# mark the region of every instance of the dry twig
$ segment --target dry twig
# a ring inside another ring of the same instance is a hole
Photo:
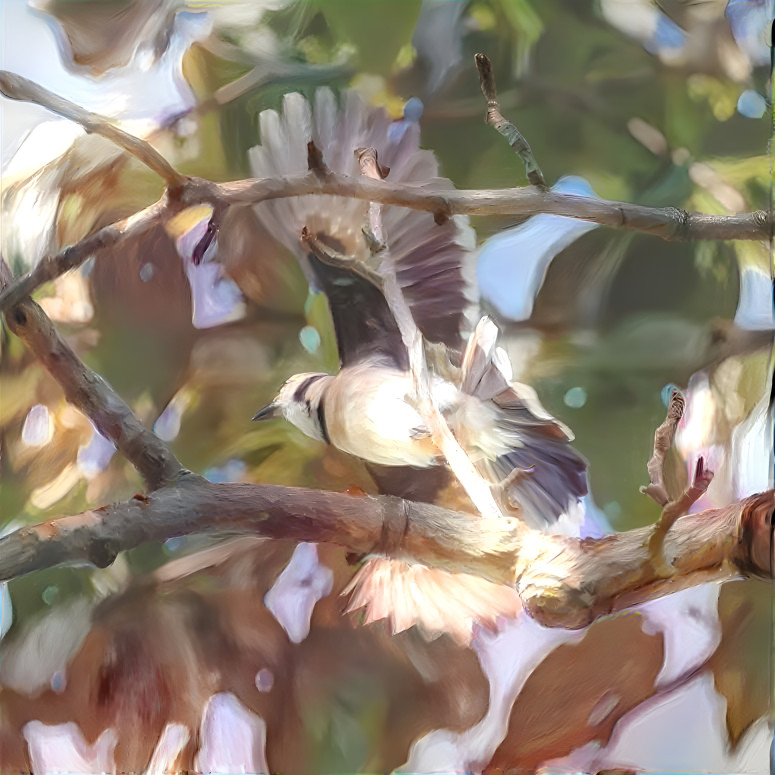
[[[475,62],[479,73],[481,90],[487,102],[486,122],[506,138],[512,148],[521,158],[525,166],[528,180],[532,185],[545,188],[546,182],[529,144],[525,137],[521,134],[515,125],[503,117],[500,110],[494,76],[490,60],[486,55],[479,53],[475,55]]]
[[[652,458],[646,464],[650,479],[649,485],[639,488],[642,493],[648,495],[660,506],[664,507],[668,504],[670,497],[664,485],[663,476],[663,468],[666,455],[673,443],[676,431],[685,409],[685,399],[680,391],[674,390],[671,395],[666,418],[655,432]]]
[[[664,554],[664,545],[665,537],[678,518],[688,513],[692,505],[705,493],[713,478],[713,472],[704,468],[704,461],[701,456],[697,462],[692,481],[679,498],[666,504],[663,509],[660,518],[654,526],[648,545],[649,553],[652,562],[658,573],[665,576],[671,575],[674,571]]]
[[[88,133],[100,134],[136,158],[161,177],[170,189],[179,188],[187,178],[177,171],[155,148],[145,141],[113,125],[109,119],[89,111],[21,76],[7,71],[0,71],[0,92],[10,99],[38,104],[61,116],[81,125]]]

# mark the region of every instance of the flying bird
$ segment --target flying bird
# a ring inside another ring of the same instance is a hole
[[[263,225],[295,254],[313,290],[325,293],[331,312],[341,365],[338,374],[307,373],[291,376],[272,402],[254,415],[257,421],[282,416],[307,435],[363,459],[381,492],[415,500],[433,501],[454,479],[424,422],[417,404],[408,353],[377,276],[365,267],[373,264],[370,246],[362,231],[369,218],[369,203],[328,194],[264,201],[254,208]],[[587,492],[586,461],[570,446],[571,432],[544,410],[531,387],[512,383],[508,358],[497,345],[497,327],[487,317],[476,324],[475,234],[464,216],[454,216],[436,224],[432,214],[391,206],[381,207],[383,230],[398,284],[425,341],[444,356],[435,358],[429,382],[434,401],[479,472],[501,492],[504,508],[538,527],[546,527],[567,511]],[[299,94],[285,95],[282,112],[265,111],[260,115],[261,143],[250,154],[253,175],[263,177],[307,172],[307,143],[313,141],[329,169],[356,177],[361,173],[354,151],[360,148],[375,148],[393,183],[451,189],[451,182],[440,177],[433,153],[419,149],[419,125],[406,115],[399,131],[385,111],[368,105],[354,92],[344,92],[339,107],[330,89],[320,89],[311,105]],[[375,557],[366,562],[351,581],[349,610],[365,608],[365,623],[387,618],[396,632],[415,624],[429,636],[445,632],[463,643],[471,639],[475,621],[493,627],[499,616],[515,616],[521,607],[514,589],[461,573],[453,573],[394,558]]]
[[[356,268],[327,264],[311,251],[307,258],[317,281],[329,300],[339,349],[341,368],[337,374],[304,373],[291,376],[273,401],[254,415],[254,421],[282,416],[311,438],[321,440],[377,466],[426,469],[445,465],[419,410],[408,354],[391,311],[379,286]],[[497,347],[498,328],[488,317],[482,318],[465,346],[459,368],[448,364],[445,374],[431,374],[430,395],[458,441],[482,475],[495,486],[516,474],[504,489],[503,507],[518,511],[531,526],[541,528],[553,522],[587,493],[586,461],[570,444],[573,434],[542,407],[534,390],[527,385],[511,382],[511,369],[504,351]]]

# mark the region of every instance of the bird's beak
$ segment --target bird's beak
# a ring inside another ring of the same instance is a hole
[[[252,421],[256,421],[270,419],[279,416],[280,412],[280,408],[278,404],[274,402],[272,402],[258,411],[252,418]]]

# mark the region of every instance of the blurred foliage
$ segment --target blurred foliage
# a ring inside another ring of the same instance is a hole
[[[304,0],[281,7],[278,2],[251,27],[229,19],[229,3],[220,9],[210,37],[191,46],[182,68],[201,105],[190,117],[169,122],[156,133],[160,148],[185,172],[220,180],[250,176],[246,151],[258,142],[258,115],[294,89],[311,96],[321,79],[315,67],[345,62],[346,68],[326,82],[337,90],[353,85],[397,116],[412,95],[423,99],[422,144],[437,153],[443,173],[462,189],[524,185],[524,169],[503,139],[487,125],[472,55],[483,50],[492,58],[503,110],[528,138],[550,185],[567,173],[585,176],[600,197],[721,213],[769,206],[768,119],[747,119],[735,110],[743,89],[763,89],[767,75],[753,67],[733,78],[724,60],[732,40],[719,3],[718,32],[704,56],[671,65],[605,21],[599,4],[559,0],[465,0],[454,30],[461,57],[451,56],[443,83],[431,89],[429,64],[412,42],[430,4],[414,0]],[[251,425],[250,418],[293,372],[336,369],[336,351],[325,299],[310,296],[296,261],[245,211],[221,232],[219,259],[247,297],[245,318],[206,330],[192,327],[190,293],[178,254],[168,237],[127,245],[121,253],[81,274],[95,310],[92,319],[64,321],[60,327],[87,363],[113,385],[150,426],[171,403],[180,408],[179,426],[170,445],[186,467],[210,476],[343,490],[352,485],[375,489],[361,464],[306,438],[285,422]],[[715,318],[733,318],[739,292],[738,263],[769,270],[770,256],[762,244],[665,243],[651,237],[600,229],[578,240],[557,257],[527,325],[503,326],[513,355],[526,331],[539,334],[539,343],[521,378],[533,383],[546,407],[575,431],[579,448],[589,459],[593,497],[617,530],[653,522],[656,507],[640,494],[655,428],[665,415],[661,389],[670,382],[685,387],[692,373],[708,364],[701,334]],[[8,527],[119,500],[140,486],[136,475],[117,456],[98,474],[79,473],[75,457],[89,442],[89,422],[66,417],[61,391],[13,338],[3,338],[0,366],[2,443],[0,525]],[[84,185],[63,197],[56,232],[63,243],[153,201],[159,192],[147,173],[112,160],[110,185]],[[303,719],[327,769],[350,769],[368,747],[362,741],[382,709],[372,699],[380,689],[366,681],[343,688],[336,708]],[[10,583],[18,625],[47,607],[54,587],[60,600],[85,593],[92,570],[55,569]],[[91,37],[88,52],[74,61],[109,68],[138,41],[116,40],[116,35]],[[23,448],[20,438],[28,410],[44,403],[53,418],[53,437],[45,447]],[[295,66],[220,104],[206,101],[218,90],[255,69],[268,71],[280,62]],[[67,29],[74,9],[107,17],[126,4],[99,0],[71,4],[60,0],[47,8]],[[135,549],[129,563],[138,573],[162,564],[175,550],[154,546]],[[72,482],[42,508],[36,506],[35,491],[74,465]],[[480,240],[520,219],[475,219]],[[746,401],[764,394],[760,355]],[[580,387],[588,399],[576,409],[564,400],[569,390]],[[168,16],[156,20],[159,47],[171,28]],[[44,301],[65,293],[58,282],[37,294]],[[260,32],[274,45],[264,52],[249,43]],[[652,128],[651,141],[634,129],[633,118]],[[188,14],[209,6],[192,2],[177,9]],[[301,332],[307,326],[319,332],[320,346]],[[729,680],[727,668],[716,670],[717,682]],[[331,750],[332,739],[341,740],[348,750]],[[362,725],[349,728],[354,707]],[[152,280],[143,279],[147,265],[153,265]]]
[[[471,0],[460,12],[456,32],[462,57],[437,90],[428,90],[428,65],[411,44],[426,11],[418,0],[365,3],[349,0],[276,5],[256,21],[275,46],[264,58],[248,45],[251,36],[222,10],[210,38],[195,44],[184,59],[184,74],[201,100],[255,68],[287,60],[302,65],[293,76],[273,79],[221,105],[210,105],[198,116],[196,133],[178,134],[175,124],[162,132],[162,146],[185,171],[218,179],[249,175],[246,150],[258,140],[257,115],[294,88],[311,96],[318,81],[312,67],[347,55],[352,72],[331,85],[357,84],[371,100],[397,108],[412,95],[423,99],[422,142],[438,155],[444,172],[463,188],[511,186],[525,182],[523,168],[502,139],[485,124],[472,55],[483,49],[493,60],[503,108],[529,139],[550,183],[565,174],[585,175],[598,195],[657,206],[683,206],[711,212],[728,212],[729,194],[742,210],[766,206],[768,122],[744,118],[733,109],[742,88],[762,81],[753,69],[746,84],[724,75],[720,64],[670,66],[607,23],[598,6],[556,1]],[[305,281],[291,257],[247,213],[229,232],[230,243],[219,257],[249,298],[246,318],[211,330],[191,327],[189,290],[172,243],[141,243],[95,269],[87,279],[95,310],[93,321],[72,327],[73,335],[93,343],[82,347],[84,358],[152,423],[174,396],[185,396],[185,408],[173,447],[187,465],[200,472],[234,459],[245,462],[244,479],[340,487],[366,479],[359,465],[338,460],[332,478],[332,454],[283,423],[257,428],[247,421],[291,372],[336,368],[335,349],[324,299],[306,299]],[[752,245],[662,243],[645,236],[599,230],[579,240],[556,259],[536,304],[535,324],[546,336],[527,369],[546,405],[576,431],[580,449],[590,458],[593,493],[600,505],[617,504],[615,526],[623,529],[653,520],[654,508],[637,494],[654,429],[663,410],[659,392],[666,382],[682,385],[703,362],[685,359],[696,326],[734,314],[738,287],[735,261],[766,263],[766,254]],[[31,487],[29,470],[12,450],[30,401],[45,399],[21,367],[28,357],[7,341],[3,353],[4,519],[38,519],[36,508],[19,509]],[[153,199],[147,175],[130,165],[109,188],[81,189],[62,202],[59,230],[75,236]],[[48,8],[72,32],[82,5],[59,2]],[[91,492],[106,493],[93,482],[78,497],[68,496],[54,508],[86,506]],[[564,405],[563,397],[574,385],[583,387],[589,399],[581,409]],[[476,221],[482,238],[517,221],[501,218]],[[308,353],[299,336],[306,325],[319,331],[321,347]],[[90,57],[103,62],[112,39],[90,38]],[[649,125],[658,139],[651,146],[631,128],[633,118]],[[95,23],[114,6],[95,0],[86,15]],[[153,282],[141,282],[138,272],[150,260],[157,269]],[[56,389],[46,383],[47,400],[57,402]],[[90,221],[84,221],[84,201],[90,201]]]

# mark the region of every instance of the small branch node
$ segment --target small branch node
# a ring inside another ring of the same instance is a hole
[[[435,224],[440,226],[447,222],[450,217],[450,209],[448,204],[444,209],[438,209],[434,211],[433,215]]]
[[[689,240],[691,231],[691,214],[682,208],[670,207],[665,209],[667,210],[674,225],[673,230],[670,238],[675,241],[684,242]]]
[[[384,180],[389,175],[390,167],[381,164],[378,159],[378,153],[376,149],[372,147],[364,147],[355,149],[354,154],[359,163],[361,174],[367,177],[377,180]]]

